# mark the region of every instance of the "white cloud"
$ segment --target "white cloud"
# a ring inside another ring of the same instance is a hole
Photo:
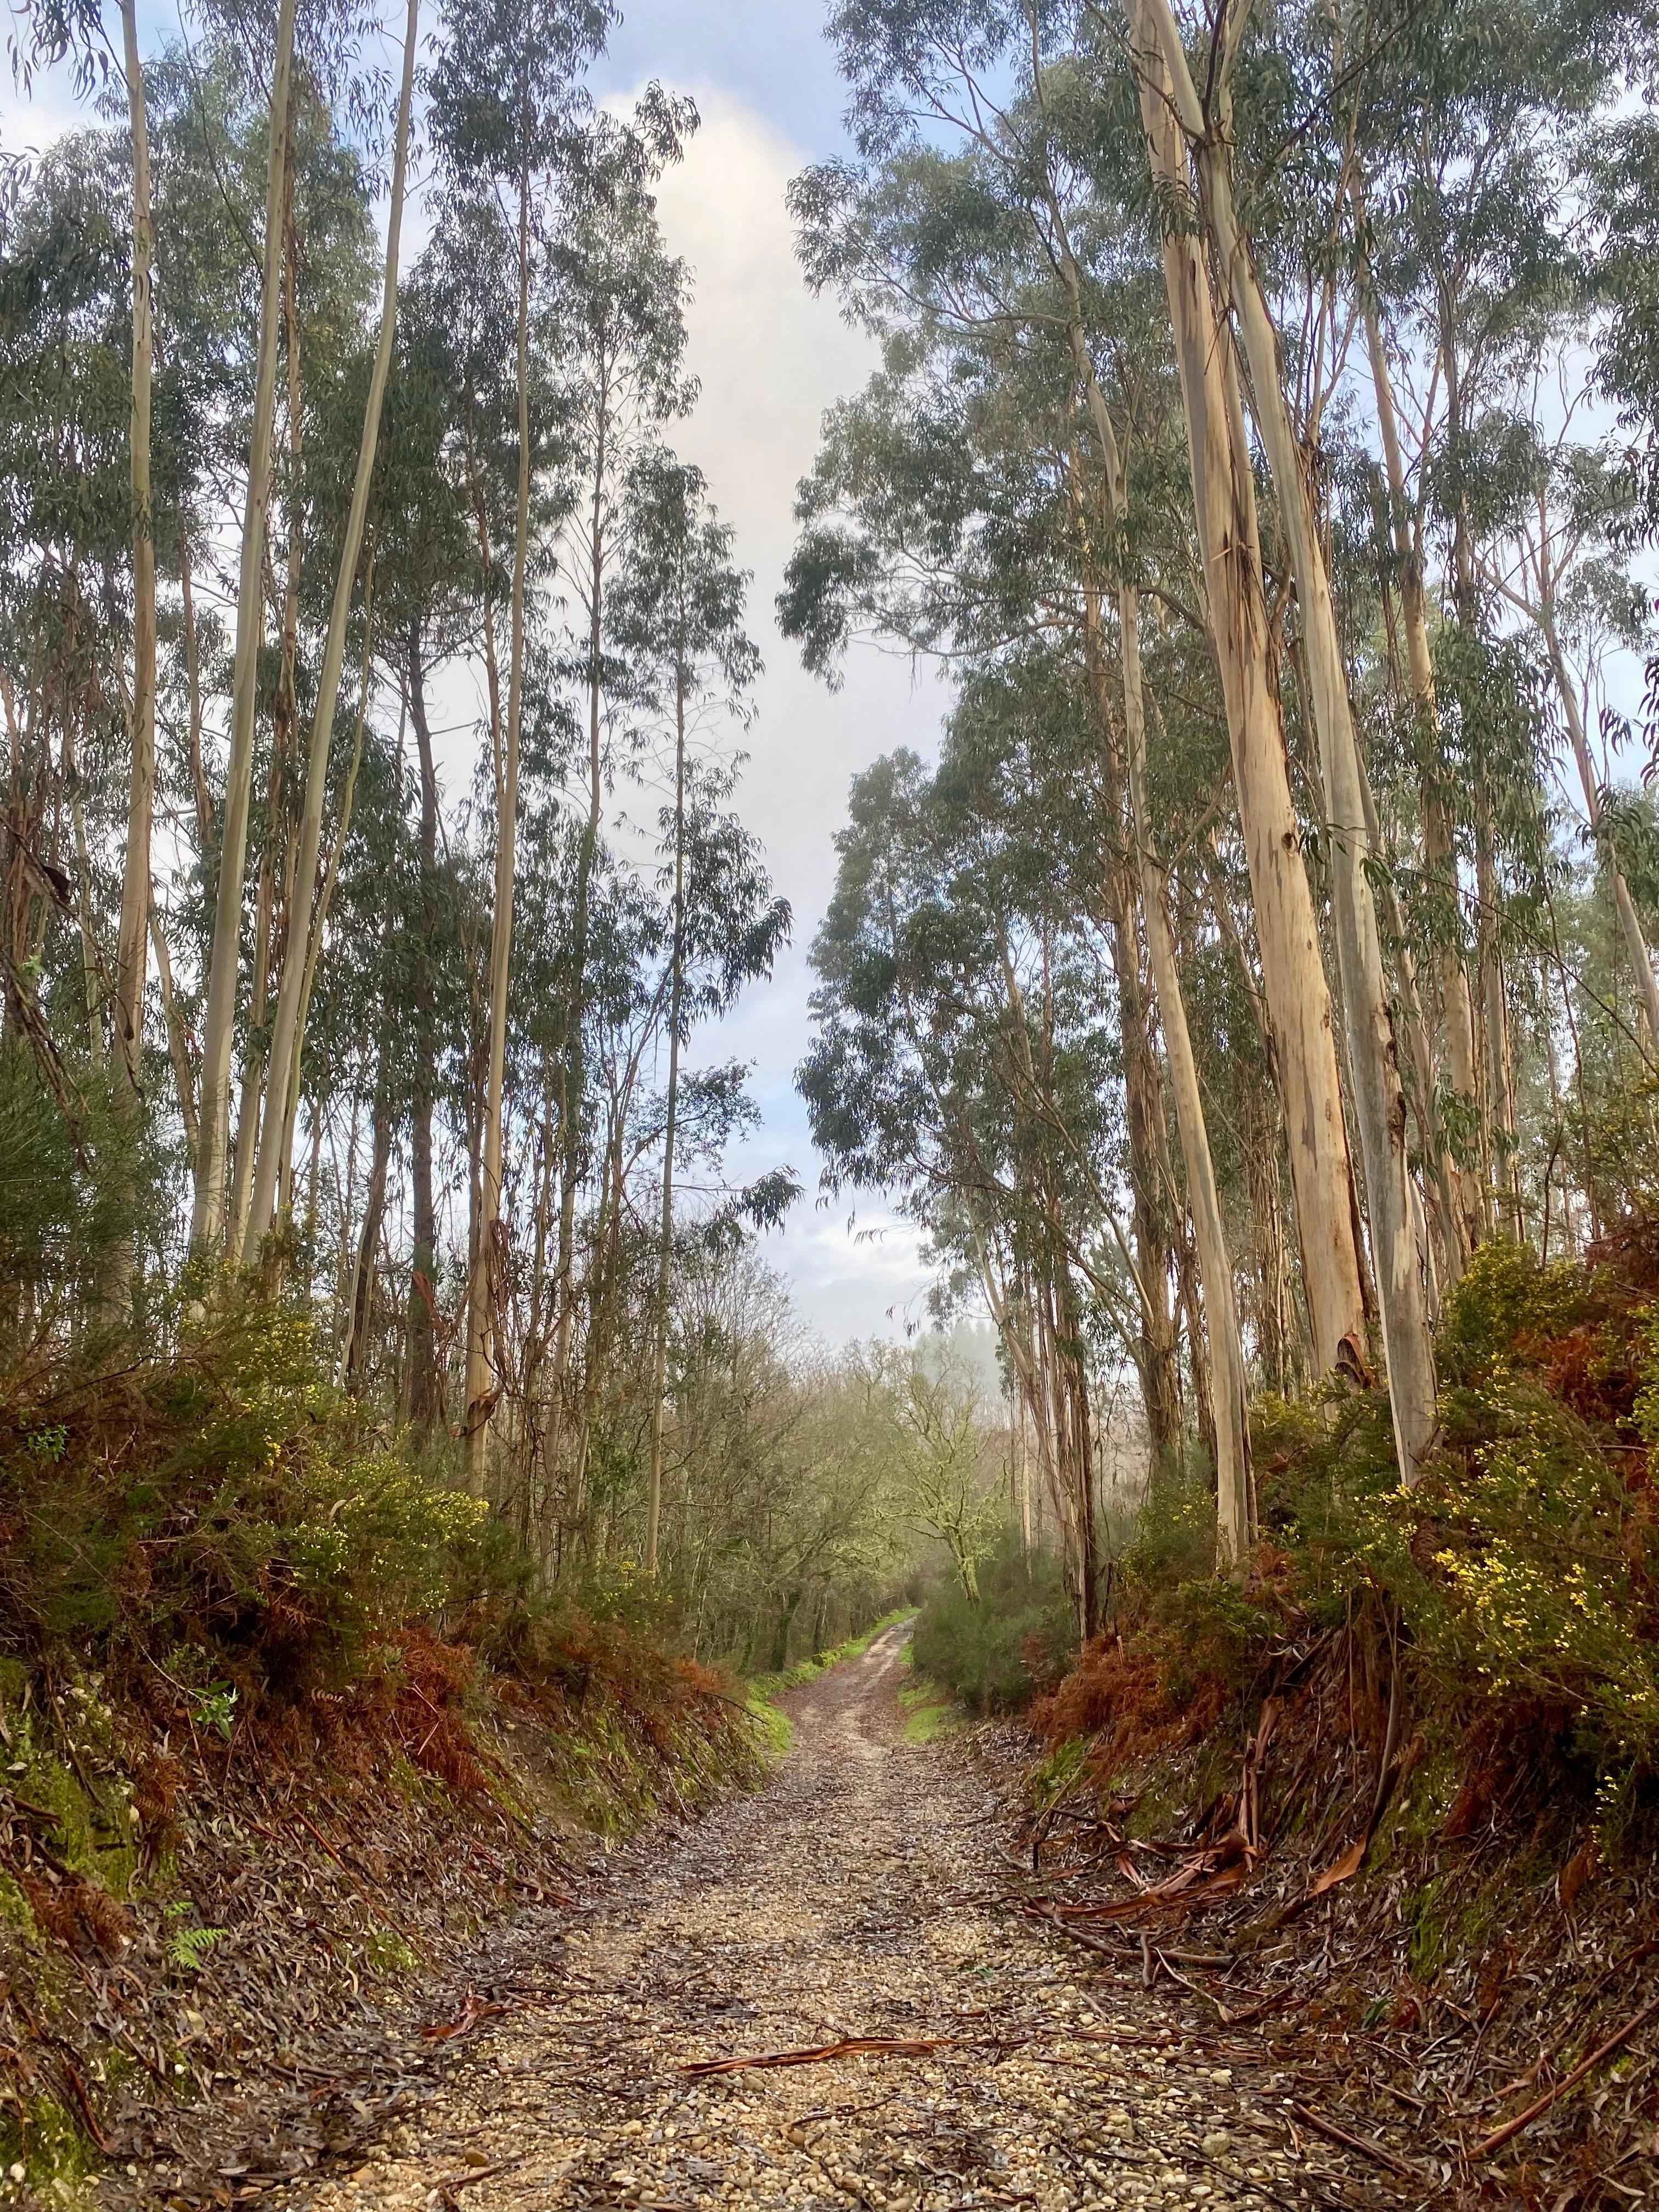
[[[689,354],[702,396],[676,442],[706,472],[715,502],[735,527],[739,559],[756,572],[750,616],[767,660],[740,803],[795,911],[794,944],[769,987],[754,992],[704,1051],[753,1060],[767,1125],[746,1149],[743,1173],[787,1159],[812,1184],[817,1172],[792,1074],[808,1039],[806,951],[834,885],[833,832],[843,819],[850,775],[900,743],[933,750],[944,696],[931,674],[868,647],[854,648],[838,694],[806,675],[776,627],[772,607],[795,536],[793,507],[798,481],[811,468],[825,410],[865,382],[877,358],[871,340],[844,325],[834,302],[809,294],[796,260],[785,188],[805,155],[748,105],[721,89],[692,86],[703,120],[684,164],[663,180],[659,204],[666,240],[696,272]],[[875,1207],[849,1231],[844,1209],[799,1209],[772,1254],[793,1279],[802,1316],[829,1339],[896,1332],[919,1319],[927,1280],[910,1224]]]

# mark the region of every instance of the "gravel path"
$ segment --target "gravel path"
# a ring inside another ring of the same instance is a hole
[[[895,1698],[907,1632],[901,1627],[793,1696],[796,1747],[772,1784],[687,1832],[634,1848],[583,1917],[550,1913],[520,1925],[483,1985],[510,1995],[507,2008],[459,2045],[447,2079],[351,2173],[308,2185],[317,2211],[519,2212],[519,2208],[888,2207],[921,2212],[968,2206],[1266,2208],[1364,2202],[1373,2186],[1310,2138],[1295,2157],[1284,2122],[1249,2081],[1188,2040],[1162,1995],[1091,1976],[1088,1955],[1049,1936],[1002,1899],[1009,1873],[982,1779],[951,1746],[906,1743]],[[926,2056],[866,2055],[698,2079],[680,2071],[688,2062],[775,2052],[865,2035],[940,2043]]]

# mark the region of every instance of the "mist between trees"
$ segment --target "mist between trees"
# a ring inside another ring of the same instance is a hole
[[[785,943],[791,916],[737,807],[757,660],[732,535],[673,441],[696,395],[684,324],[692,275],[664,246],[652,194],[697,125],[690,102],[654,85],[624,114],[588,94],[609,12],[576,0],[409,6],[388,73],[367,17],[308,0],[199,15],[191,40],[142,54],[134,8],[36,0],[15,34],[17,66],[72,70],[91,118],[40,156],[7,155],[0,237],[0,666],[6,725],[0,1237],[8,1392],[19,1437],[57,1437],[62,1395],[100,1376],[193,1372],[239,1313],[289,1316],[306,1346],[282,1387],[471,1496],[543,1587],[641,1585],[699,1649],[757,1666],[878,1608],[918,1534],[943,1548],[968,1602],[1002,1522],[1057,1532],[1075,1631],[1094,1633],[1108,1586],[1102,1503],[1132,1378],[1153,1482],[1198,1471],[1214,1491],[1214,1563],[1243,1563],[1256,1534],[1247,1406],[1263,1395],[1385,1389],[1398,1480],[1410,1489],[1437,1449],[1440,1308],[1484,1243],[1573,1255],[1650,1197],[1658,1029],[1651,658],[1658,154],[1651,6],[1491,0],[1320,9],[844,0],[828,23],[848,88],[851,149],[793,187],[805,275],[881,343],[880,372],[829,416],[780,611],[810,666],[830,679],[854,637],[940,658],[956,688],[938,764],[899,751],[855,779],[801,1079],[830,1188],[896,1193],[940,1263],[939,1311],[989,1309],[1011,1412],[901,1354],[808,1355],[752,1245],[798,1195],[789,1171],[737,1185],[728,1167],[757,1111],[713,1026]],[[476,699],[471,786],[442,789],[434,700]],[[419,161],[429,246],[403,256],[409,176]]]

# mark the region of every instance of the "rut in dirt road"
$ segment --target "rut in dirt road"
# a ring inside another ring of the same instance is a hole
[[[477,2033],[433,2098],[349,2177],[311,2184],[305,2195],[323,2212],[409,2207],[424,2212],[505,2212],[520,2207],[872,2206],[933,2211],[967,2206],[1277,2206],[1365,2202],[1376,2186],[1326,2156],[1294,2156],[1284,2125],[1240,2073],[1176,2050],[1158,1994],[1091,1983],[1088,1960],[1018,1913],[985,1786],[957,1750],[905,1742],[895,1696],[908,1631],[901,1627],[794,1696],[795,1748],[769,1787],[683,1834],[637,1846],[590,1915],[542,1915],[504,1941],[506,2012]],[[938,2045],[921,2055],[887,2051],[698,2078],[682,2070],[693,2062],[775,2054],[860,2037]]]

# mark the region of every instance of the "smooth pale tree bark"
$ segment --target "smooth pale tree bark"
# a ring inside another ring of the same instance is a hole
[[[1590,823],[1608,866],[1620,930],[1639,992],[1648,1037],[1648,1057],[1651,1062],[1659,1050],[1659,984],[1637,910],[1605,820],[1600,790],[1589,748],[1579,697],[1560,642],[1551,596],[1546,598],[1540,610],[1540,623],[1559,695]]]
[[[368,1182],[353,1277],[346,1348],[343,1365],[343,1385],[353,1396],[360,1395],[368,1354],[375,1284],[376,1261],[385,1214],[392,1138],[392,1120],[383,1063],[373,1111],[373,1145]]]
[[[425,684],[421,623],[417,617],[410,628],[408,676],[410,712],[416,738],[421,787],[420,842],[421,933],[415,963],[416,1062],[410,1126],[410,1170],[413,1243],[406,1328],[410,1424],[423,1433],[435,1426],[441,1402],[436,1368],[435,1297],[438,1257],[433,1165],[434,1080],[437,1059],[436,1023],[434,1017],[432,950],[439,926],[437,868],[438,790]]]
[[[193,1148],[198,1140],[198,1127],[194,1084],[183,1022],[173,984],[169,951],[160,915],[152,906],[149,920],[151,943],[155,953],[176,1094],[187,1148]]]
[[[243,882],[252,763],[258,655],[263,624],[263,562],[270,498],[286,173],[289,155],[289,115],[296,0],[279,0],[273,74],[258,343],[238,593],[229,755],[219,845],[219,873],[204,1025],[199,1139],[196,1164],[191,1245],[216,1255],[222,1246],[226,1211],[230,1067],[234,1038]]]
[[[1395,945],[1400,1020],[1413,1076],[1412,1109],[1422,1153],[1431,1176],[1438,1244],[1449,1281],[1456,1280],[1463,1271],[1461,1213],[1456,1192],[1455,1164],[1446,1144],[1436,1104],[1436,1073],[1428,1024],[1419,988],[1415,962],[1407,937],[1404,914],[1392,877],[1385,876],[1377,889],[1389,935]],[[1383,848],[1380,818],[1363,756],[1358,768],[1367,835],[1373,851]],[[1423,1244],[1429,1274],[1431,1313],[1437,1318],[1439,1297],[1432,1240]]]
[[[1175,949],[1164,903],[1163,870],[1157,856],[1146,799],[1144,717],[1139,735],[1131,724],[1130,773],[1143,874],[1143,899],[1148,943],[1161,1016],[1193,1222],[1210,1358],[1217,1470],[1218,1559],[1225,1566],[1240,1560],[1254,1539],[1254,1510],[1247,1411],[1249,1388],[1237,1315],[1234,1282]]]
[[[1246,1553],[1254,1535],[1248,1418],[1248,1386],[1234,1285],[1198,1077],[1164,901],[1165,885],[1151,830],[1146,782],[1146,732],[1139,635],[1139,594],[1127,566],[1127,483],[1121,447],[1090,354],[1082,318],[1080,279],[1057,200],[1051,204],[1057,228],[1061,277],[1067,295],[1069,344],[1097,446],[1115,547],[1128,789],[1136,844],[1142,918],[1160,1015],[1194,1233],[1210,1353],[1210,1390],[1217,1475],[1218,1562],[1230,1567]]]
[[[505,1054],[515,870],[532,460],[529,419],[530,162],[527,117],[520,117],[524,141],[520,176],[518,299],[516,349],[519,464],[505,758],[498,795],[497,852],[489,973],[489,1042],[481,1145],[478,1240],[470,1288],[465,1419],[465,1461],[468,1482],[475,1495],[483,1495],[489,1425],[495,1397],[494,1332],[495,1249],[501,1203]]]
[[[154,242],[145,87],[138,46],[135,0],[121,0],[124,56],[132,152],[132,319],[130,456],[133,517],[134,628],[129,813],[117,956],[115,1028],[129,1112],[136,1127],[140,1095],[147,945],[151,904],[150,848],[155,780],[156,656],[156,595],[150,431],[153,355],[152,276]]]
[[[584,1020],[592,879],[599,852],[602,814],[603,637],[608,550],[605,528],[605,483],[611,463],[613,397],[601,349],[588,528],[588,808],[578,854],[569,953],[570,987],[561,1074],[561,1176],[556,1279],[558,1304],[552,1364],[552,1435],[555,1452],[561,1440],[575,1324],[574,1247],[576,1201],[580,1176],[586,1071]],[[578,1443],[579,1462],[586,1466],[586,1433]]]
[[[1447,796],[1420,549],[1408,515],[1406,478],[1392,379],[1375,295],[1367,285],[1364,316],[1378,424],[1382,445],[1416,737],[1425,861],[1455,904],[1458,890],[1455,841]],[[1478,1099],[1474,1016],[1468,975],[1459,947],[1443,934],[1437,957],[1435,981],[1446,1045],[1445,1070],[1468,1129],[1478,1125]],[[1448,1162],[1455,1202],[1455,1217],[1443,1237],[1449,1267],[1458,1276],[1483,1231],[1484,1212],[1480,1176],[1473,1168]]]
[[[1230,158],[1224,141],[1212,133],[1188,74],[1177,24],[1166,0],[1138,0],[1158,39],[1181,126],[1191,144],[1201,187],[1201,203],[1238,325],[1250,375],[1255,418],[1264,444],[1295,574],[1307,672],[1329,815],[1331,904],[1347,1024],[1396,1447],[1402,1484],[1416,1482],[1435,1431],[1437,1392],[1428,1299],[1414,1214],[1406,1137],[1407,1112],[1374,902],[1366,868],[1374,854],[1367,827],[1362,773],[1334,610],[1300,446],[1285,397],[1278,335],[1233,207]]]
[[[1146,726],[1139,655],[1137,592],[1127,584],[1119,592],[1130,784],[1142,879],[1143,913],[1174,1099],[1204,1303],[1216,1451],[1218,1562],[1229,1567],[1243,1559],[1255,1537],[1247,1405],[1249,1390],[1233,1279],[1198,1075],[1165,904],[1165,885],[1152,829],[1146,781]]]
[[[289,924],[270,1047],[264,1119],[244,1243],[243,1260],[252,1263],[274,1221],[289,1128],[289,1101],[297,1095],[301,1011],[311,953],[313,901],[315,895],[331,742],[350,611],[365,529],[383,402],[395,333],[400,237],[418,33],[419,0],[409,0],[402,81],[398,111],[379,337],[365,408],[350,507],[341,550],[315,707],[296,867],[289,908]]]
[[[676,760],[673,933],[669,1007],[669,1069],[666,1103],[649,1464],[647,1524],[645,1565],[647,1574],[656,1573],[661,1504],[673,1223],[673,1177],[684,975],[684,829],[686,761],[686,678],[683,661],[676,688]]]
[[[1133,1273],[1140,1323],[1136,1356],[1153,1465],[1168,1471],[1178,1466],[1183,1442],[1176,1326],[1168,1293],[1174,1257],[1163,1197],[1174,1181],[1169,1175],[1162,1076],[1153,1041],[1151,1004],[1140,969],[1141,878],[1123,823],[1129,799],[1127,768],[1107,696],[1109,679],[1101,589],[1086,552],[1083,611],[1085,670],[1101,738],[1107,812],[1115,832],[1103,869],[1103,896],[1117,1000],[1135,1248]]]
[[[1166,226],[1163,254],[1185,417],[1209,631],[1224,696],[1237,799],[1250,882],[1275,1073],[1283,1107],[1304,1284],[1319,1371],[1363,1361],[1367,1330],[1352,1171],[1340,1084],[1331,1002],[1291,792],[1279,699],[1262,586],[1255,500],[1229,331],[1216,316],[1203,258],[1192,235]],[[1169,80],[1148,0],[1136,0],[1134,17],[1142,116],[1154,183],[1177,205],[1191,198]]]
[[[353,752],[346,772],[332,845],[317,896],[314,921],[308,938],[295,1044],[289,1058],[289,1083],[283,1119],[277,1191],[278,1212],[291,1208],[293,1146],[300,1100],[302,1055],[308,1015],[325,937],[328,917],[349,832],[366,735],[373,647],[372,562],[371,556],[370,604],[366,611],[366,633],[362,679]],[[272,1094],[267,1091],[267,1117]]]

